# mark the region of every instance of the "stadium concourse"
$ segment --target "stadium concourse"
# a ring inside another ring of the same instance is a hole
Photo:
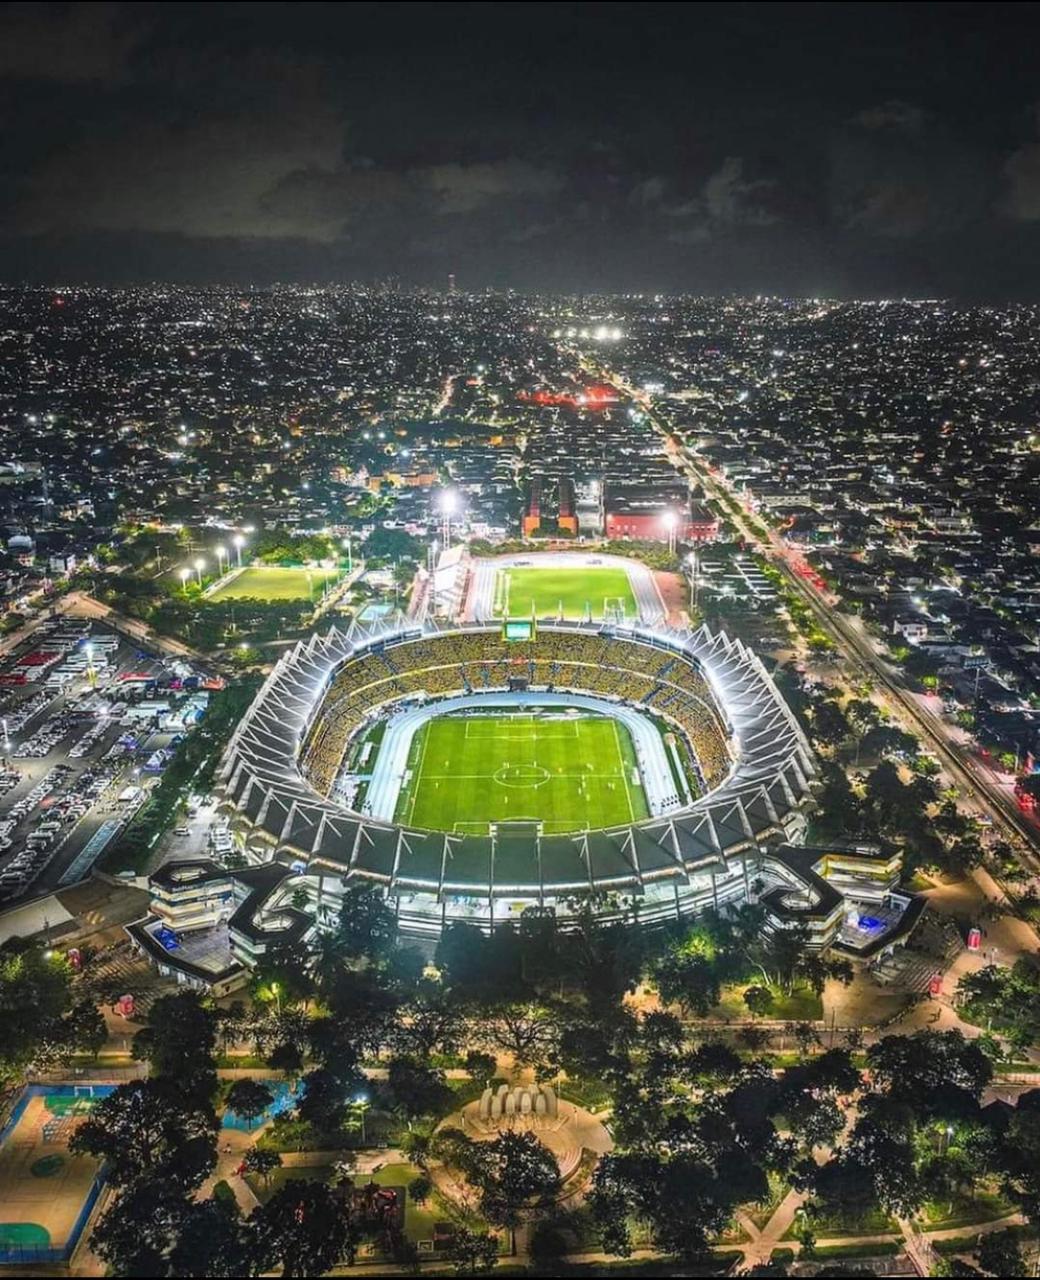
[[[802,732],[758,659],[739,643],[709,631],[571,624],[541,625],[520,643],[508,637],[510,628],[406,623],[399,618],[313,637],[282,656],[229,745],[219,778],[226,804],[242,839],[247,866],[233,872],[236,906],[228,925],[233,949],[245,965],[269,948],[308,933],[336,914],[344,885],[359,881],[380,885],[394,905],[402,933],[433,938],[447,922],[463,919],[488,929],[533,907],[553,912],[564,928],[584,898],[605,918],[624,918],[636,901],[642,922],[670,919],[749,896],[771,849],[802,838],[815,763]],[[345,756],[394,713],[451,699],[551,692],[579,695],[664,722],[697,766],[701,793],[669,812],[604,828],[550,834],[535,820],[500,821],[479,835],[421,828],[363,814],[334,798]],[[806,889],[802,877],[781,872],[788,889]],[[803,896],[810,910],[817,891],[810,886]]]
[[[652,571],[638,561],[608,554],[575,551],[543,552],[539,551],[478,559],[474,562],[463,613],[464,619],[469,622],[487,623],[500,615],[499,579],[510,570],[534,567],[545,573],[556,571],[581,573],[587,582],[589,573],[599,569],[609,569],[626,574],[638,617],[633,620],[648,626],[659,626],[665,621],[667,610]],[[592,621],[603,620],[602,602],[589,600]],[[581,618],[585,602],[574,616]]]
[[[466,711],[487,711],[493,708],[516,710],[531,707],[577,708],[612,717],[622,723],[629,732],[634,746],[646,802],[651,814],[656,815],[682,807],[685,798],[678,795],[662,737],[649,718],[627,706],[577,694],[517,691],[510,693],[488,693],[456,697],[412,707],[390,717],[371,776],[363,808],[364,812],[375,818],[391,821],[396,813],[412,744],[421,727],[436,716]]]

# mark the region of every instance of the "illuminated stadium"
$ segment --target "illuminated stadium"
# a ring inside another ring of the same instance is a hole
[[[533,908],[550,909],[563,924],[586,899],[606,918],[637,905],[641,921],[662,921],[748,896],[767,849],[801,840],[814,760],[797,723],[756,656],[739,643],[708,631],[523,622],[488,625],[387,624],[328,633],[298,645],[278,662],[229,746],[220,774],[224,797],[244,835],[249,868],[235,873],[239,906],[231,921],[233,943],[243,959],[334,917],[343,885],[360,880],[384,887],[406,935],[436,935],[446,922],[464,919],[488,928]]]

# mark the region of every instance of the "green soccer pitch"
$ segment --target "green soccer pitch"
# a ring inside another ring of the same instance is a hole
[[[626,824],[649,816],[630,736],[624,725],[608,716],[562,714],[555,708],[542,714],[486,714],[437,717],[423,724],[410,747],[408,778],[400,793],[395,819],[402,824],[463,834],[484,834],[491,822],[540,820],[546,835]]]
[[[533,603],[535,617],[558,616],[562,606],[564,618],[583,619],[587,605],[593,618],[602,618],[609,612],[612,617],[623,609],[624,616],[631,619],[637,616],[637,608],[627,571],[620,567],[592,567],[575,569],[514,567],[500,570],[495,583],[495,604],[498,615],[518,618],[531,617]]]
[[[326,583],[333,584],[341,577],[339,569],[268,566],[251,566],[246,568],[231,581],[205,598],[212,602],[251,598],[271,601],[320,599]]]

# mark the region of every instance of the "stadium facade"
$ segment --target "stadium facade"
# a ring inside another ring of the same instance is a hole
[[[249,866],[235,873],[235,908],[229,922],[234,949],[243,962],[334,917],[344,885],[361,881],[381,886],[395,906],[402,933],[435,936],[450,921],[462,919],[490,928],[531,908],[550,909],[564,925],[584,899],[606,918],[636,909],[643,922],[668,920],[749,896],[773,848],[802,842],[815,762],[802,731],[758,658],[738,642],[711,632],[561,624],[539,627],[535,638],[518,645],[504,640],[502,627],[425,625],[337,629],[299,644],[279,661],[229,745],[219,780],[242,836]],[[420,830],[367,816],[330,797],[348,745],[361,727],[405,704],[511,689],[570,691],[649,710],[684,737],[700,773],[703,793],[646,820],[612,828],[549,836],[535,822],[502,823],[482,836]]]

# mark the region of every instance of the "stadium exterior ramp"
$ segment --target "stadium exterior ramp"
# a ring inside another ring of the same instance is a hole
[[[250,861],[279,861],[293,871],[264,902],[256,902],[255,927],[271,918],[270,941],[277,941],[286,902],[303,887],[317,921],[335,912],[343,884],[360,881],[381,885],[395,905],[402,932],[435,936],[445,923],[461,918],[488,928],[528,907],[551,908],[563,924],[579,899],[591,900],[606,919],[636,909],[641,921],[666,920],[748,896],[767,847],[801,841],[815,763],[808,741],[756,655],[722,633],[563,623],[539,628],[539,633],[572,632],[667,651],[693,681],[703,679],[711,690],[727,740],[727,770],[720,783],[684,808],[628,825],[567,835],[543,835],[534,823],[503,824],[482,836],[420,830],[365,817],[322,795],[301,772],[301,755],[336,676],[350,661],[422,640],[478,632],[500,634],[499,627],[407,622],[399,617],[374,625],[335,630],[299,643],[279,660],[226,750],[219,785],[245,831]]]

